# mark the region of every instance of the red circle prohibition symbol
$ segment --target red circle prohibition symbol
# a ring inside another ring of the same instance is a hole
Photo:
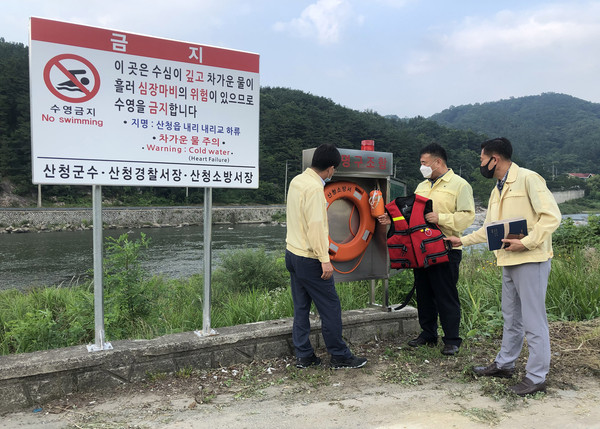
[[[72,54],[61,54],[51,59],[45,66],[43,75],[46,86],[55,96],[64,101],[74,103],[80,103],[85,102],[91,99],[98,93],[100,86],[100,77],[96,68],[86,59],[80,56]],[[52,83],[50,77],[50,72],[55,66],[63,73],[70,83],[69,85],[77,88],[85,95],[82,97],[70,97],[60,92]],[[70,71],[59,61],[64,60],[74,60],[83,63],[91,72],[94,78],[94,87],[90,90]]]

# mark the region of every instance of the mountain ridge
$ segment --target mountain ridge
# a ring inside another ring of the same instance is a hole
[[[497,136],[507,137],[513,144],[516,156],[527,163],[533,169],[546,176],[570,172],[600,173],[600,104],[581,99],[565,94],[548,92],[542,94],[460,106],[453,106],[427,118],[444,126],[481,133],[492,137]]]

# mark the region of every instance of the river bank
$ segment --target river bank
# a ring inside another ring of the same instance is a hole
[[[40,208],[24,207],[25,203],[6,199],[6,193],[1,193],[0,198],[0,233],[52,232],[65,231],[84,231],[92,228],[92,208]],[[170,207],[102,207],[102,218],[105,229],[134,228],[151,228],[197,226],[203,225],[203,206],[172,206]],[[281,223],[285,218],[285,205],[271,205],[267,206],[212,206],[212,220],[214,225]],[[583,191],[553,192],[558,203],[580,198]],[[470,229],[472,230],[483,225],[487,209],[478,205],[474,222]],[[16,208],[8,208],[10,204],[21,205]]]
[[[93,228],[91,208],[0,208],[0,233],[54,232],[67,231],[85,231]],[[181,207],[141,207],[103,208],[102,213],[104,229],[145,228],[160,228],[194,226],[201,226],[203,222],[203,207],[183,206]],[[270,206],[235,206],[213,207],[212,212],[212,221],[213,225],[258,224],[274,224],[281,223],[285,218],[285,205],[272,205]],[[481,226],[485,218],[486,208],[478,207],[472,228]]]
[[[0,208],[0,233],[21,233],[32,232],[81,231],[93,228],[91,208],[32,208],[24,209]],[[168,227],[199,226],[203,224],[203,207],[183,206],[181,207],[142,207],[102,208],[102,218],[105,229],[134,228],[155,228]],[[276,222],[285,218],[285,205],[274,205],[270,206],[248,206],[212,207],[212,220],[214,225],[227,224],[255,224]]]

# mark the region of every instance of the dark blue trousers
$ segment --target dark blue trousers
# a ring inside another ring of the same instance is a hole
[[[300,358],[312,356],[314,350],[310,342],[310,326],[309,313],[313,301],[320,315],[322,326],[322,334],[328,351],[333,357],[346,359],[351,357],[351,353],[342,337],[341,305],[335,286],[333,277],[328,280],[321,279],[322,269],[320,261],[316,259],[300,257],[286,250],[285,260],[287,269],[291,276],[291,289],[294,306],[294,317],[292,334],[294,346],[296,351],[296,357]]]
[[[459,266],[462,256],[462,250],[450,250],[449,255],[449,262],[430,266],[426,268],[414,269],[414,278],[417,296],[418,318],[422,331],[420,336],[427,341],[437,341],[438,315],[444,333],[443,342],[447,344],[460,346],[462,341],[459,335],[459,329],[461,313],[460,304],[457,288],[457,283],[459,275]]]

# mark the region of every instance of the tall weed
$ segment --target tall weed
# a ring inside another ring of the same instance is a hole
[[[289,317],[293,315],[293,305],[290,306],[291,300],[291,294],[288,288],[281,287],[269,291],[253,288],[242,293],[229,292],[227,298],[213,307],[211,310],[211,320],[213,327],[228,326],[255,322],[259,321],[272,320],[284,317]]]
[[[476,249],[464,250],[460,270],[459,280],[457,285],[461,307],[461,329],[465,332],[465,336],[482,335],[489,336],[494,334],[502,327],[501,304],[501,268],[496,265],[494,254],[486,250]]]
[[[0,354],[28,352],[89,342],[93,339],[94,328],[93,315],[93,296],[83,285],[72,288],[51,287],[47,288],[38,288],[25,292],[14,290],[4,292],[0,294]]]
[[[554,320],[585,320],[600,317],[600,252],[599,248],[588,247],[583,249],[579,248],[567,253],[559,252],[552,262],[552,269],[550,275],[546,301],[549,317]]]
[[[141,267],[141,259],[143,255],[143,250],[149,246],[150,242],[142,232],[141,237],[134,241],[130,240],[128,234],[122,234],[119,238],[107,237],[106,242],[106,255],[103,266],[104,272],[105,305],[106,309],[106,329],[107,335],[120,336],[120,332],[127,332],[126,326],[135,323],[136,319],[142,318],[149,315],[153,298],[152,289],[146,287],[146,274]]]

